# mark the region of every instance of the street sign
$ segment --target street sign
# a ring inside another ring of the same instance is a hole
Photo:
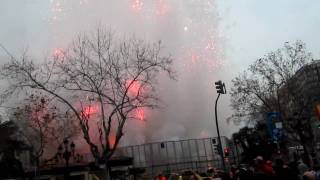
[[[280,113],[278,112],[271,112],[267,114],[267,125],[270,136],[272,136],[272,131],[274,128],[274,124],[273,126],[274,119],[278,118],[280,117]]]
[[[278,129],[282,129],[282,122],[276,122],[275,125],[276,128]]]
[[[277,141],[281,139],[283,135],[282,129],[275,128],[274,130],[273,128],[273,132],[272,136],[273,140]]]
[[[282,122],[279,121],[280,117],[280,113],[278,112],[269,112],[267,116],[267,125],[269,134],[272,138],[273,140],[277,141],[281,138],[283,133],[282,132]],[[275,122],[276,121],[278,122]]]

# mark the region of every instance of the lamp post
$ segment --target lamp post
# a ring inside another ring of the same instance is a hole
[[[75,154],[75,145],[72,141],[71,144],[67,138],[63,140],[63,146],[61,145],[59,145],[58,150],[58,156],[63,158],[65,161],[65,169],[66,167],[65,171],[64,178],[66,180],[68,179],[69,161],[72,156],[73,158]]]
[[[219,153],[220,151],[220,157],[221,155],[223,169],[226,171],[226,169],[223,153],[223,148],[222,146],[220,134],[218,122],[217,110],[217,106],[219,98],[221,94],[226,94],[225,84],[221,81],[220,80],[216,82],[215,81],[215,85],[217,90],[218,96],[215,102],[215,116],[216,128],[218,136],[218,148],[220,149]]]
[[[236,137],[234,140],[235,149],[236,149],[237,160],[237,164],[238,166],[240,161],[238,147],[239,141]]]

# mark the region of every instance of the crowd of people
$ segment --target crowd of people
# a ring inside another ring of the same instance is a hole
[[[242,165],[233,165],[229,168],[229,172],[227,172],[213,168],[209,168],[206,172],[202,173],[190,171],[185,171],[179,174],[172,174],[168,176],[163,175],[159,175],[154,179],[159,180],[320,180],[320,169],[316,168],[311,169],[301,160],[293,162],[286,163],[281,159],[277,159],[273,161],[269,160],[264,160],[263,156],[259,156],[254,159],[250,165],[240,164]]]

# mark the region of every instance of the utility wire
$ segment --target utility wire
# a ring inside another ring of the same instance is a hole
[[[3,49],[8,56],[10,56],[13,60],[17,60],[16,59],[12,54],[12,53],[9,52],[2,44],[1,42],[0,45],[1,49]]]

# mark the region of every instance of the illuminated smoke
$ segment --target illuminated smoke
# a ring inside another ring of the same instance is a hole
[[[126,84],[128,85],[126,86],[130,88],[129,89],[128,95],[133,98],[137,97],[138,96],[144,94],[142,93],[147,93],[146,90],[146,88],[142,88],[142,86],[140,82],[138,81],[129,80]],[[145,120],[145,108],[141,107],[139,108],[137,108],[134,112],[134,117],[137,119],[142,121]]]
[[[132,0],[131,5],[132,10],[135,12],[140,12],[142,10],[143,6],[143,1],[141,0]]]
[[[128,91],[129,96],[134,97],[135,97],[139,94],[137,93],[142,93],[143,90],[139,81],[137,81],[131,82],[134,80],[129,80],[126,82],[126,86],[129,87],[129,93]]]
[[[145,110],[142,108],[137,108],[136,111],[135,115],[137,119],[142,121],[145,120]]]
[[[59,59],[65,58],[63,51],[76,35],[87,32],[90,34],[98,26],[109,27],[117,36],[116,38],[128,37],[132,35],[150,42],[162,41],[164,53],[171,54],[174,60],[174,66],[178,75],[178,81],[171,81],[161,76],[155,89],[159,93],[159,97],[162,101],[158,110],[140,109],[133,112],[137,120],[130,120],[126,126],[122,144],[135,144],[147,141],[186,138],[194,138],[202,136],[204,131],[210,136],[215,134],[214,126],[212,122],[212,113],[213,101],[215,93],[213,83],[218,76],[219,70],[229,65],[224,56],[224,38],[219,25],[219,16],[215,0],[119,0],[115,1],[109,0],[51,0],[46,2],[42,1],[43,7],[42,11],[46,11],[44,17],[29,16],[40,19],[34,23],[29,23],[26,32],[26,37],[37,28],[41,27],[41,33],[32,36],[31,50],[34,44],[39,43],[40,48],[35,48],[40,53],[48,51]],[[130,89],[129,96],[136,95],[140,86],[138,82]],[[89,115],[92,126],[96,126],[95,118],[97,114],[84,112],[85,116]],[[141,92],[148,91],[148,89],[142,89]],[[29,10],[34,13],[34,8]],[[79,104],[78,109],[82,109]]]
[[[170,8],[169,3],[165,0],[156,0],[156,8],[155,12],[156,16],[161,17],[167,16],[170,10]]]
[[[65,56],[65,53],[63,49],[61,48],[56,48],[54,49],[52,55],[53,53],[53,58],[56,60],[63,60]]]
[[[82,118],[90,119],[91,116],[97,114],[99,110],[98,106],[96,105],[90,105],[86,107],[82,110],[81,115],[84,117]]]

